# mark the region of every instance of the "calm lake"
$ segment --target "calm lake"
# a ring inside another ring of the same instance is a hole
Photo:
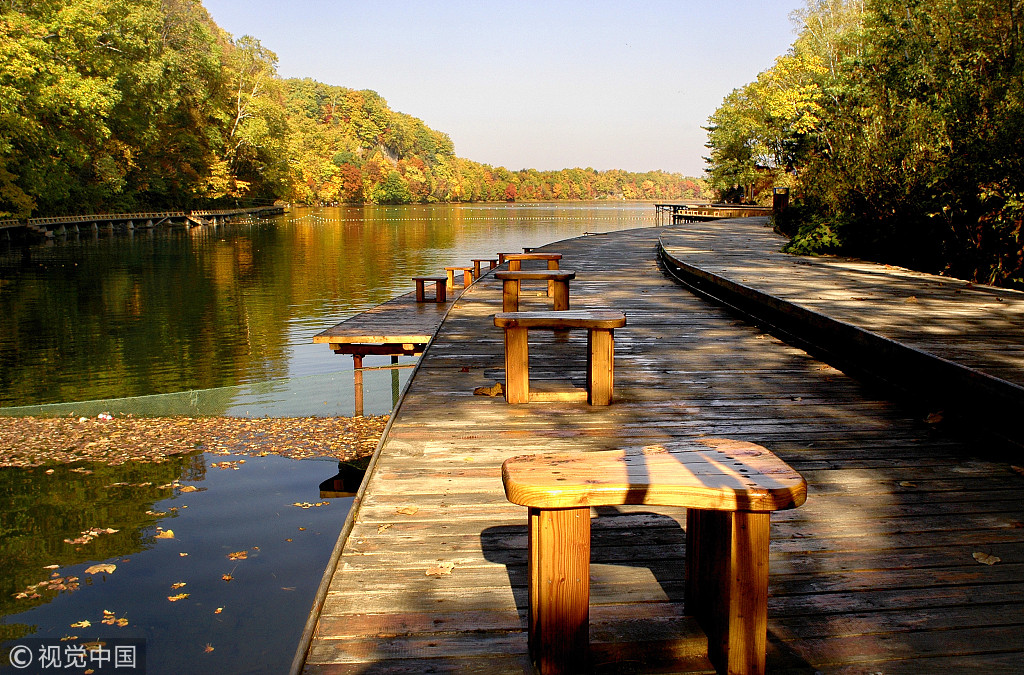
[[[225,226],[96,236],[86,233],[27,248],[0,248],[0,414],[98,415],[352,416],[352,360],[311,342],[312,336],[337,322],[412,289],[411,276],[439,273],[446,266],[581,235],[655,225],[652,203],[599,203],[297,208],[272,219],[239,220]],[[334,462],[194,454],[165,462],[0,469],[0,640],[8,647],[25,637],[79,640],[145,638],[148,674],[287,672],[315,592],[352,499],[321,499],[318,485],[337,471]],[[386,414],[410,370],[367,372],[365,413]],[[367,357],[365,366],[386,366],[390,359]],[[98,564],[114,566],[110,571],[85,571]],[[0,672],[23,672],[0,664]]]

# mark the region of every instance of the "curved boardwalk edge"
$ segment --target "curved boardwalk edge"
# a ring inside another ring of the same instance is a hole
[[[1024,443],[1024,432],[1017,417],[1024,408],[1024,386],[992,375],[958,361],[956,353],[945,356],[915,344],[915,338],[898,340],[846,320],[832,308],[814,309],[806,300],[821,287],[806,288],[803,297],[786,297],[772,288],[773,278],[760,277],[757,283],[745,283],[737,277],[754,274],[752,270],[729,270],[714,253],[723,253],[718,247],[735,239],[733,233],[714,243],[711,256],[704,247],[708,243],[703,233],[696,235],[698,241],[693,250],[700,250],[703,255],[690,257],[680,243],[690,238],[685,227],[659,237],[659,253],[668,272],[694,291],[785,337],[786,341],[803,347],[844,371],[884,383],[914,397],[936,409],[984,423],[986,429],[1018,444]],[[948,319],[965,351],[976,337],[955,325],[956,316]],[[744,223],[718,221],[717,226],[738,225],[741,233],[763,224],[763,219],[747,219]],[[788,267],[813,265],[815,261],[777,254],[792,259]],[[859,262],[863,266],[875,266],[875,274],[884,274],[888,266]],[[748,253],[761,256],[767,253],[761,246]],[[1006,325],[1006,334],[1014,336],[1014,326]],[[1024,334],[1017,338],[1024,354]],[[1002,294],[1012,297],[1016,292],[999,289]],[[843,279],[836,279],[836,287],[842,290]],[[937,316],[930,319],[939,323],[944,317]]]

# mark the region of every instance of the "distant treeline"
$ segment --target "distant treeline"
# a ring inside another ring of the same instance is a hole
[[[794,238],[789,248],[796,252],[849,254],[980,281],[1024,288],[1024,8],[1020,1],[966,0],[807,0],[807,8],[795,14],[801,29],[792,49],[753,82],[731,93],[709,121],[709,172],[712,185],[726,195],[748,185],[768,204],[773,186],[791,186],[795,207],[776,223]]]
[[[393,111],[375,91],[357,91],[303,79],[282,80],[276,73],[277,56],[250,35],[235,39],[216,25],[198,0],[7,0],[0,4],[0,218],[158,208],[185,208],[283,200],[310,203],[391,203],[612,198],[661,200],[704,197],[704,181],[664,172],[635,173],[586,169],[508,171],[456,157],[451,139],[412,116]]]

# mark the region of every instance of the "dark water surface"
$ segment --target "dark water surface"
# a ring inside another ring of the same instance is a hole
[[[587,234],[654,225],[654,207],[648,203],[581,203],[295,209],[276,219],[238,221],[223,227],[75,236],[26,249],[0,249],[0,414],[88,415],[109,413],[257,416],[352,415],[352,361],[310,341],[317,332],[412,288],[411,276],[438,273],[445,266]],[[336,474],[335,462],[198,454],[153,464],[51,466],[32,469],[0,468],[0,639],[9,647],[20,638],[146,638],[148,674],[286,672],[351,499],[320,499],[318,484]],[[409,374],[407,370],[366,372],[366,413],[387,413]],[[95,564],[115,565],[113,572],[84,572]],[[365,365],[387,365],[388,357],[370,358]],[[106,615],[126,625],[101,623]]]

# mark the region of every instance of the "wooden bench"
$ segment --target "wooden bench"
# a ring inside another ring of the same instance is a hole
[[[447,277],[413,277],[416,287],[415,296],[416,302],[426,302],[425,297],[425,283],[430,282],[435,283],[435,294],[434,301],[438,303],[446,303],[446,291]]]
[[[474,278],[480,278],[481,274],[481,264],[486,261],[489,265],[489,269],[495,269],[498,265],[498,258],[488,258],[486,259],[472,259]]]
[[[504,390],[506,401],[513,404],[526,403],[533,401],[567,401],[586,400],[592,405],[610,405],[613,396],[614,344],[613,329],[625,326],[626,318],[622,312],[607,310],[567,310],[563,311],[518,312],[498,313],[494,315],[494,325],[503,328],[505,333],[505,350],[506,384]],[[575,329],[588,329],[587,370],[587,388],[585,393],[569,392],[531,392],[529,382],[528,353],[528,333],[530,329],[539,329],[561,331]]]
[[[470,286],[474,280],[472,267],[444,267],[447,275],[447,283],[449,290],[455,291],[454,276],[456,271],[460,271],[463,272],[463,288],[466,288]]]
[[[576,672],[586,667],[588,654],[590,523],[590,507],[632,504],[687,507],[685,611],[696,619],[708,636],[709,658],[720,674],[764,674],[766,642],[770,511],[799,507],[806,500],[806,483],[800,475],[765,448],[743,441],[708,438],[626,451],[549,454],[513,457],[503,463],[502,476],[508,501],[529,507],[529,643],[531,656],[542,674]]]
[[[553,310],[558,311],[569,310],[569,281],[575,278],[575,272],[564,270],[519,270],[517,271],[500,271],[495,273],[495,277],[503,281],[503,312],[513,312],[518,311],[519,299],[522,281],[535,280],[547,281],[554,285],[553,294]]]
[[[505,259],[508,263],[510,271],[517,271],[522,269],[522,261],[527,260],[537,260],[546,261],[548,270],[558,270],[560,260],[562,255],[558,253],[537,253],[527,252],[519,254],[505,254]],[[549,282],[548,289],[548,296],[552,297],[554,293],[554,287],[552,282]]]

